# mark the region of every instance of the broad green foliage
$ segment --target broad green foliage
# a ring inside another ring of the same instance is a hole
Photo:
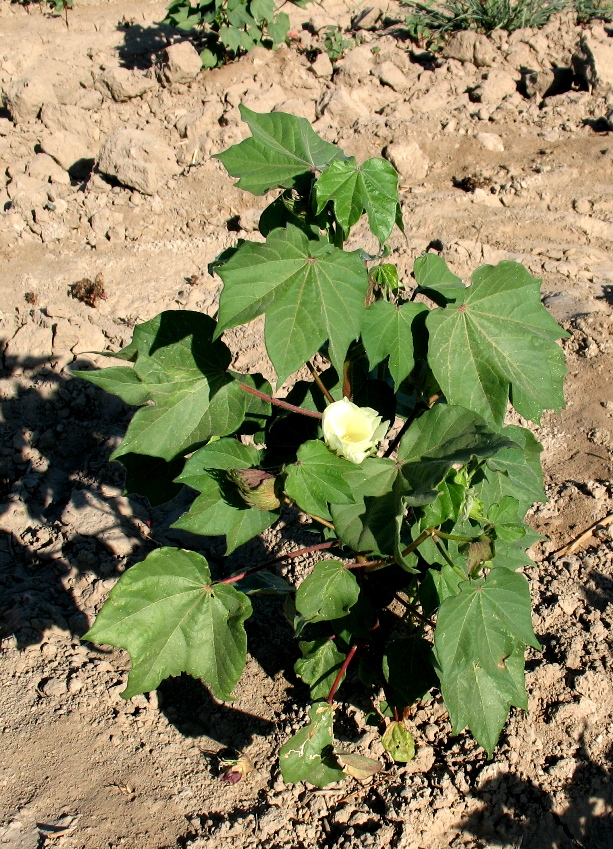
[[[275,47],[286,40],[290,22],[287,13],[276,11],[275,0],[201,0],[193,5],[191,0],[173,0],[168,7],[164,21],[183,31],[190,31],[197,29],[205,34],[206,46],[200,54],[204,68],[212,68],[251,50],[257,46]],[[294,0],[297,6],[300,0]]]
[[[149,554],[145,561],[132,567],[111,592],[109,599],[85,639],[123,647],[130,652],[133,665],[123,697],[128,699],[135,694],[154,690],[165,677],[186,672],[203,679],[217,698],[228,699],[240,677],[246,660],[246,636],[243,623],[252,613],[251,605],[247,597],[232,586],[220,585],[211,586],[211,575],[205,558],[193,552],[170,548],[161,548]]]
[[[473,273],[472,284],[442,309],[432,311],[426,320],[430,334],[429,364],[449,402],[463,405],[498,424],[502,423],[509,398],[520,415],[539,423],[544,409],[558,409],[564,405],[562,382],[565,372],[564,353],[555,340],[564,334],[551,316],[541,307],[539,293],[541,283],[517,263],[502,262],[497,266],[485,266]]]
[[[493,569],[486,578],[459,584],[457,595],[449,597],[441,604],[438,616],[435,645],[440,668],[441,688],[455,731],[468,725],[477,740],[491,755],[511,705],[527,708],[523,674],[523,655],[526,644],[540,649],[531,625],[529,589],[526,579],[521,575],[505,569]]]
[[[349,698],[359,682],[371,699],[385,750],[399,764],[413,758],[416,744],[402,721],[404,709],[439,688],[457,734],[467,727],[491,755],[511,706],[527,708],[523,654],[540,648],[532,629],[529,586],[521,571],[538,536],[523,520],[533,502],[545,500],[538,442],[529,429],[503,423],[509,400],[522,416],[538,421],[544,409],[562,407],[563,351],[557,341],[565,335],[539,302],[539,282],[520,265],[508,262],[476,269],[469,287],[433,252],[415,259],[413,280],[401,280],[386,243],[396,224],[403,229],[396,173],[386,161],[374,158],[362,164],[319,137],[304,119],[281,113],[262,115],[241,108],[253,135],[218,156],[241,187],[257,195],[274,192],[259,221],[261,241],[241,241],[210,263],[223,282],[217,317],[171,310],[135,328],[132,342],[116,355],[127,364],[79,375],[137,408],[124,439],[113,455],[126,469],[126,489],[161,505],[185,488],[194,498],[173,526],[199,536],[198,551],[225,537],[226,565],[216,560],[212,575],[202,554],[166,547],[154,551],[123,574],[85,639],[128,649],[132,665],[125,696],[154,689],[164,677],[187,672],[203,680],[217,698],[230,699],[246,660],[245,620],[264,594],[301,640],[295,670],[314,700],[307,724],[280,749],[283,778],[322,787],[347,775],[362,780],[375,774],[381,765],[335,742],[333,724],[338,687]],[[290,376],[290,392],[274,391],[260,374],[235,374],[223,334],[260,316],[265,317],[265,344],[280,386]],[[363,217],[380,246],[377,256],[343,249],[350,231]],[[271,551],[256,562],[243,546],[270,528],[258,545]],[[276,572],[291,557],[301,580],[295,582]],[[249,14],[266,16],[269,7],[252,0]],[[299,523],[309,542],[293,541]]]
[[[283,113],[259,114],[242,105],[238,108],[242,117],[252,131],[252,137],[248,138],[217,156],[231,176],[238,178],[237,186],[258,196],[274,188],[294,188],[314,171],[322,169],[334,160],[345,158],[342,152],[338,147],[325,141],[315,133],[306,119],[291,117]]]

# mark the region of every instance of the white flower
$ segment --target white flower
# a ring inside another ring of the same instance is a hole
[[[324,440],[327,446],[339,455],[356,464],[360,463],[376,450],[378,444],[387,432],[389,422],[384,422],[374,409],[367,407],[359,407],[344,397],[342,400],[330,404],[323,412],[322,425]]]

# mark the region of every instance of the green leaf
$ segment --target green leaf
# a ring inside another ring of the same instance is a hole
[[[120,446],[112,455],[113,460],[129,453],[155,456],[170,461],[179,454],[193,450],[214,435],[221,436],[235,431],[243,421],[251,401],[227,371],[231,356],[224,342],[212,340],[216,325],[214,320],[203,314],[187,311],[167,311],[135,328],[132,342],[115,356],[136,362],[132,372],[143,388],[138,402],[150,401],[154,403],[137,411]],[[127,378],[127,368],[118,367],[104,388],[136,399],[137,385]],[[101,385],[105,384],[104,372],[108,369],[93,380]]]
[[[286,782],[293,783],[305,781],[321,789],[330,783],[344,779],[344,773],[334,758],[333,749],[333,726],[334,708],[324,702],[311,705],[309,712],[309,724],[290,739],[280,750],[280,764],[282,776]]]
[[[226,48],[236,53],[241,45],[241,34],[237,26],[232,26],[222,25],[219,30],[219,39]]]
[[[530,595],[527,581],[523,575],[501,568],[494,568],[486,578],[460,584],[458,594],[444,600],[439,609],[435,634],[435,646],[440,667],[441,689],[456,734],[467,725],[475,737],[491,756],[511,705],[526,707],[526,699],[523,681],[523,651],[526,644],[541,649],[532,629]]]
[[[383,671],[386,681],[392,686],[394,695],[393,702],[397,708],[401,709],[412,704],[417,700],[424,698],[429,690],[438,685],[438,679],[434,671],[432,655],[432,645],[420,636],[412,635],[411,636],[393,639],[386,644],[383,660]]]
[[[74,375],[87,381],[112,394],[116,395],[128,404],[139,406],[145,403],[149,397],[148,387],[141,382],[134,369],[128,366],[119,366],[104,368],[93,371],[74,371]]]
[[[303,658],[296,661],[294,668],[296,673],[310,688],[311,697],[314,701],[326,699],[346,656],[338,650],[332,638],[299,643]]]
[[[381,243],[385,242],[391,233],[395,223],[399,204],[398,189],[398,175],[392,164],[381,158],[371,158],[358,167],[354,156],[346,159],[332,161],[316,182],[315,189],[318,214],[322,212],[328,202],[332,201],[336,218],[347,237],[351,228],[366,211],[371,231]]]
[[[345,158],[339,147],[325,141],[314,132],[306,119],[280,112],[259,115],[241,104],[239,108],[243,120],[248,123],[253,136],[217,155],[230,175],[238,178],[237,186],[256,195],[261,195],[273,188],[294,188],[300,179],[324,167],[333,160]]]
[[[206,48],[200,53],[201,62],[203,67],[208,69],[213,68],[217,66],[219,62],[219,57],[214,54],[210,49]]]
[[[446,404],[437,404],[418,419],[409,429],[400,442],[397,456],[401,474],[405,482],[409,504],[418,505],[426,503],[437,497],[436,488],[447,475],[453,465],[466,463],[474,457],[485,458],[514,445],[509,439],[494,432],[480,416],[465,408]]]
[[[359,596],[359,587],[354,575],[343,563],[337,560],[323,560],[316,564],[312,571],[302,583],[298,589],[296,596],[296,609],[304,618],[312,623],[336,619],[345,616],[357,601]]]
[[[252,614],[250,599],[230,585],[212,585],[208,562],[198,553],[171,548],[160,548],[150,553],[145,560],[133,566],[122,575],[99,614],[94,625],[82,638],[91,642],[125,648],[131,655],[132,667],[123,697],[129,698],[139,693],[153,691],[164,678],[185,672],[204,681],[217,699],[229,700],[246,662],[246,636],[243,623]]]
[[[222,477],[204,472],[197,478],[186,465],[185,482],[182,475],[177,479],[202,492],[187,511],[171,526],[204,536],[226,535],[226,554],[229,554],[241,545],[268,528],[278,519],[278,511],[268,511],[249,507],[239,495],[236,486],[227,481]]]
[[[543,410],[563,408],[564,353],[554,340],[567,336],[540,303],[540,281],[533,277],[519,263],[502,262],[496,266],[483,266],[474,272],[471,285],[453,303],[431,311],[427,318],[427,326],[430,332],[429,363],[449,403],[462,405],[499,424],[503,422],[508,398],[523,417],[539,423]]]
[[[251,0],[250,5],[250,11],[254,18],[260,22],[269,20],[273,17],[275,10],[275,5],[274,0]]]
[[[542,447],[530,431],[520,427],[511,425],[504,428],[499,432],[511,439],[516,444],[500,451],[494,456],[488,459],[482,468],[483,479],[475,485],[475,494],[484,504],[486,508],[508,496],[515,498],[519,503],[519,512],[522,517],[534,502],[546,502],[546,496],[543,486],[543,477],[540,459]]]
[[[180,456],[169,462],[159,458],[135,454],[124,454],[118,461],[126,470],[125,488],[124,494],[136,493],[147,498],[151,506],[155,507],[171,500],[181,491],[182,485],[174,482],[183,469],[184,458]]]
[[[343,475],[355,468],[353,464],[330,451],[321,440],[312,440],[304,443],[298,451],[296,464],[287,467],[287,478],[285,484],[285,491],[289,497],[297,503],[300,508],[310,514],[325,518],[329,516],[328,502],[344,504],[354,502],[350,487]]]
[[[510,496],[505,496],[500,502],[491,506],[487,514],[487,519],[495,528],[496,538],[505,541],[514,542],[524,537],[525,533],[525,528],[521,522],[521,518],[519,515],[519,502]]]
[[[266,28],[268,34],[272,40],[274,47],[286,41],[287,35],[290,28],[290,17],[284,12],[280,12],[272,20],[268,20]]]
[[[272,572],[264,571],[259,571],[247,576],[234,584],[236,589],[248,595],[263,595],[286,596],[294,594],[294,589],[286,580]]]
[[[381,289],[390,292],[397,292],[400,287],[400,282],[397,267],[391,263],[384,263],[370,269],[369,275],[374,284]]]
[[[436,253],[427,253],[417,258],[414,263],[414,274],[419,290],[440,306],[444,306],[450,302],[454,302],[462,293],[466,287],[461,279],[450,271],[444,259]]]
[[[180,482],[200,491],[200,484],[205,472],[213,470],[226,470],[234,468],[247,469],[258,465],[260,458],[260,453],[253,445],[245,445],[233,438],[223,438],[214,441],[195,452],[187,461],[181,474],[176,478]]]
[[[439,493],[436,488],[447,475],[454,464],[466,463],[474,457],[487,457],[512,444],[509,440],[490,429],[485,421],[468,410],[443,404],[438,404],[415,421],[400,442],[396,461],[381,458],[365,460],[360,467],[345,476],[356,501],[355,505],[331,505],[330,510],[337,531],[343,542],[357,551],[400,556],[400,530],[406,504],[419,506],[435,499]],[[404,567],[412,571],[411,563],[403,563]]]
[[[412,760],[415,755],[415,748],[414,739],[402,721],[391,721],[381,739],[382,744],[385,749],[396,762],[404,763]]]
[[[389,355],[389,369],[396,391],[402,382],[411,372],[415,366],[413,333],[413,321],[419,314],[428,312],[428,308],[423,304],[408,303],[399,307],[385,300],[380,300],[370,305],[364,314],[362,329],[362,339],[369,361],[372,369]]]
[[[424,615],[429,616],[438,609],[445,599],[458,594],[460,585],[463,581],[455,570],[445,563],[439,569],[433,568],[428,570],[420,586],[419,595]]]
[[[310,240],[299,228],[289,225],[284,229],[272,230],[264,244],[246,242],[218,271],[225,285],[220,297],[218,336],[223,330],[252,320],[262,313],[266,314],[265,336],[266,348],[276,370],[279,384],[298,369],[329,339],[331,361],[340,374],[345,356],[351,342],[359,336],[368,282],[366,271],[358,256],[335,248],[326,239]]]

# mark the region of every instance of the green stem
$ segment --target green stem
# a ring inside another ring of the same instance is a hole
[[[354,644],[347,655],[340,669],[332,686],[326,702],[331,706],[335,694],[347,669],[353,658],[358,648],[357,644]]]
[[[447,553],[439,541],[436,537],[436,533],[434,530],[431,534],[431,538],[442,556],[450,567],[464,580],[468,580],[468,576],[456,565],[453,562],[449,557]]]
[[[436,530],[435,532],[437,537],[448,540],[463,542],[471,542],[475,539],[472,537],[466,537],[457,535],[449,534]]]
[[[425,541],[432,533],[432,529],[426,529],[405,549],[401,552],[403,557],[409,554]]]
[[[277,564],[284,560],[293,558],[311,553],[315,551],[324,550],[341,545],[336,539],[332,541],[328,541],[280,555],[271,560],[253,567],[234,574],[228,578],[221,580],[212,582],[212,585],[219,584],[233,584],[252,574]]]
[[[239,381],[238,382],[240,388],[256,397],[287,410],[310,417],[320,419],[322,418],[322,413],[315,411],[310,411],[269,395],[253,388]]]

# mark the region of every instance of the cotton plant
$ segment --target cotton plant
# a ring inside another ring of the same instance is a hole
[[[251,567],[211,569],[202,551],[160,546],[122,574],[84,640],[127,649],[132,664],[123,698],[154,690],[167,677],[187,673],[202,680],[218,700],[231,700],[248,657],[245,624],[262,593],[278,598],[278,615],[287,617],[298,639],[295,671],[312,701],[306,725],[282,745],[279,762],[284,780],[322,786],[350,775],[363,780],[382,765],[335,741],[333,721],[347,699],[372,702],[369,721],[380,729],[383,746],[395,762],[410,761],[416,750],[404,718],[412,704],[441,692],[455,733],[468,728],[491,757],[511,706],[528,709],[523,670],[526,647],[540,648],[532,628],[529,587],[521,568],[532,563],[528,550],[539,537],[523,520],[532,503],[545,500],[538,442],[529,429],[504,422],[509,402],[522,417],[538,423],[544,410],[563,407],[564,354],[558,340],[566,335],[540,303],[540,282],[514,261],[480,267],[466,286],[435,252],[416,258],[411,279],[400,281],[388,242],[395,226],[404,232],[396,171],[386,160],[374,156],[361,164],[316,134],[306,120],[282,113],[258,114],[242,106],[240,111],[252,135],[217,156],[239,187],[257,196],[278,190],[258,221],[263,242],[240,241],[210,264],[223,283],[216,318],[190,311],[167,311],[136,327],[130,344],[115,355],[127,363],[80,375],[137,408],[122,443],[111,456],[126,468],[126,493],[141,493],[154,506],[173,498],[185,486],[195,492],[191,505],[173,526],[200,536],[204,552],[211,538],[224,540],[227,557],[283,519],[290,546]],[[264,315],[264,342],[280,386],[307,365],[309,380],[294,378],[283,398],[260,373],[236,373],[223,333]],[[364,215],[378,246],[376,253],[343,249],[352,229]],[[310,554],[312,566],[298,587],[277,573],[279,565]],[[291,548],[292,527],[312,533],[310,545]]]

